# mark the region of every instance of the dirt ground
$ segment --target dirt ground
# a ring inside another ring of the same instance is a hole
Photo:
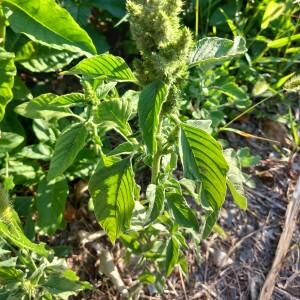
[[[226,233],[226,238],[216,234],[211,235],[208,240],[202,242],[200,253],[191,250],[186,254],[189,262],[189,276],[185,279],[177,268],[173,274],[167,281],[167,286],[163,295],[155,294],[151,286],[139,291],[138,298],[143,300],[176,299],[180,300],[211,299],[229,300],[258,299],[261,288],[271,267],[284,222],[286,209],[292,195],[298,177],[300,173],[300,157],[299,153],[287,155],[286,158],[279,158],[269,145],[267,154],[264,154],[264,159],[254,167],[246,170],[256,187],[246,187],[246,193],[248,200],[248,211],[242,211],[235,206],[232,201],[228,198],[221,213],[219,223]],[[69,264],[83,279],[87,279],[95,285],[95,290],[83,293],[72,299],[107,300],[120,298],[111,281],[99,273],[99,256],[96,251],[107,243],[104,237],[91,243],[82,243],[78,247],[78,239],[82,241],[82,232],[94,232],[98,226],[92,215],[88,213],[86,207],[82,206],[77,212],[72,206],[68,211],[66,218],[73,219],[72,213],[76,214],[77,221],[71,223],[69,232],[64,232],[55,238],[53,243],[58,240],[62,243],[76,245],[75,250],[68,260]],[[272,299],[277,300],[300,299],[300,225],[298,221],[288,253],[283,263],[274,291]],[[117,243],[113,250],[115,263],[125,283],[129,288],[134,286],[136,278],[134,272],[124,264],[122,259],[123,251]],[[79,182],[74,185],[73,197],[77,202],[85,190],[85,183]],[[254,152],[265,153],[264,143],[253,142],[248,142]],[[85,196],[87,202],[88,196],[85,192]]]

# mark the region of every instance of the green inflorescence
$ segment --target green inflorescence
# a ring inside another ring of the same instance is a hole
[[[127,0],[127,7],[130,17],[131,32],[141,56],[141,59],[137,59],[134,64],[137,75],[141,83],[146,84],[156,80],[161,80],[170,85],[169,96],[164,108],[165,110],[174,105],[179,94],[180,87],[182,80],[186,78],[188,73],[188,58],[193,42],[192,35],[188,28],[181,26],[179,15],[182,9],[183,0]]]

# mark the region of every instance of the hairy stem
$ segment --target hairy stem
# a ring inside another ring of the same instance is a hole
[[[4,47],[6,35],[6,20],[2,5],[0,3],[0,47]]]

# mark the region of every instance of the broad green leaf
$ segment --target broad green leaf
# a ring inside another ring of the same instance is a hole
[[[127,154],[131,154],[135,149],[135,145],[129,142],[124,142],[126,143],[123,143],[114,148],[112,151],[110,151],[108,155],[110,156],[114,155]]]
[[[47,256],[48,252],[43,245],[39,245],[32,242],[25,236],[22,230],[20,220],[17,214],[13,209],[9,203],[8,195],[6,191],[0,186],[0,233],[3,238],[9,240],[13,244],[22,249],[27,249],[43,256]]]
[[[244,195],[243,181],[244,181],[238,156],[237,155],[233,149],[225,149],[224,154],[225,158],[229,166],[229,169],[227,175],[227,184],[232,195],[234,201],[239,208],[246,210],[247,208],[247,199]]]
[[[69,93],[71,94],[67,94],[59,96],[58,96],[51,100],[50,104],[52,105],[61,106],[67,106],[69,107],[74,106],[78,104],[83,104],[85,101],[85,95],[81,93]]]
[[[224,201],[226,193],[226,175],[228,170],[228,166],[223,154],[221,146],[215,139],[206,132],[200,129],[187,124],[181,123],[180,144],[180,152],[184,170],[184,177],[198,181],[200,181],[202,186],[201,193],[201,197],[202,205],[208,209],[204,231],[204,237],[207,237],[216,221],[221,207]]]
[[[281,16],[284,13],[285,9],[285,4],[283,3],[279,3],[275,1],[269,1],[266,8],[265,13],[264,13],[261,25],[261,29],[266,29],[269,25],[269,23]]]
[[[65,205],[69,190],[67,182],[65,178],[61,177],[58,177],[53,180],[49,182],[45,178],[39,183],[38,188],[38,192],[36,200],[36,204],[39,216],[38,225],[43,232],[49,234],[53,234],[59,229],[63,227],[63,216],[65,208]]]
[[[128,158],[118,161],[112,157],[104,157],[102,162],[99,165],[91,178],[89,185],[89,190],[93,200],[95,214],[98,221],[103,228],[107,233],[111,241],[114,243],[117,238],[130,226],[131,217],[134,206],[134,197],[136,189],[136,184],[134,180],[134,175],[132,170],[130,158]]]
[[[104,101],[99,104],[94,114],[94,121],[95,123],[110,129],[110,128],[114,128],[122,134],[126,136],[131,135],[132,131],[128,122],[131,114],[131,107],[130,102],[124,101],[120,99],[111,99],[113,100]]]
[[[69,50],[76,53],[80,52],[88,55],[96,53],[96,49],[87,33],[78,25],[67,11],[61,7],[53,0],[33,0],[29,1],[19,0],[3,0],[3,5],[8,6],[13,12],[9,17],[9,22],[12,29],[18,33],[24,33],[32,40],[52,47],[61,50]]]
[[[28,102],[23,103],[15,108],[15,111],[19,114],[27,118],[36,119],[43,119],[47,120],[54,119],[58,119],[69,116],[73,115],[69,109],[65,107],[61,107],[50,104],[57,96],[53,94],[47,93],[49,94],[44,94],[35,98]]]
[[[15,133],[9,132],[0,132],[0,153],[4,153],[9,152],[16,148],[17,147],[24,141],[24,137]]]
[[[14,63],[14,55],[15,54],[6,52],[3,48],[0,47],[0,123],[3,119],[5,114],[5,109],[8,103],[12,100],[13,96],[12,89],[14,85],[14,78],[16,74],[16,69]]]
[[[185,199],[182,195],[175,193],[170,193],[172,194],[167,194],[167,200],[168,206],[172,212],[174,216],[177,223],[183,227],[192,228],[196,231],[198,231],[199,227],[198,223],[197,218],[193,212],[188,205]]]
[[[148,211],[146,217],[145,225],[151,223],[157,219],[162,212],[164,208],[165,193],[163,187],[159,185],[157,186],[153,184],[150,184],[147,189],[146,194],[147,198],[149,202],[149,206]]]
[[[26,85],[24,81],[21,79],[19,75],[16,75],[15,77],[13,91],[13,98],[18,100],[22,100],[24,99],[29,100],[33,98],[31,93],[29,89]]]
[[[189,67],[198,66],[202,68],[211,67],[217,64],[220,64],[230,60],[247,52],[246,43],[245,39],[241,37],[235,37],[234,41],[227,39],[220,38],[214,37],[207,37],[198,41],[198,42],[194,50],[191,54],[189,60]]]
[[[48,47],[37,43],[32,41],[30,41],[17,50],[16,55],[15,61],[22,65],[23,67],[32,72],[53,72],[57,70],[61,69],[69,64],[74,59],[79,57],[81,53],[76,53],[68,51],[63,50],[63,51]]]
[[[120,57],[109,54],[103,54],[84,59],[75,66],[68,71],[64,72],[66,74],[73,74],[82,75],[86,77],[94,79],[97,78],[107,78],[111,80],[121,81],[128,82],[136,82],[137,80],[132,72],[124,60]]]
[[[86,143],[86,139],[88,135],[88,132],[84,124],[80,123],[76,123],[75,125],[72,125],[66,128],[62,134],[61,134],[56,143],[53,156],[51,160],[48,174],[47,178],[50,180],[60,175],[70,167],[80,151],[82,150]]]
[[[172,272],[176,264],[178,263],[180,248],[179,242],[175,236],[172,236],[168,243],[167,247],[166,258],[166,276],[169,276]]]
[[[168,92],[168,88],[166,84],[160,81],[155,81],[144,88],[140,95],[138,106],[139,123],[142,133],[143,138],[146,145],[150,154],[154,154],[157,150],[157,135],[159,126],[159,122],[162,106],[167,97]]]

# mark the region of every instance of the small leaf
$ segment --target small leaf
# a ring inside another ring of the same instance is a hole
[[[66,128],[62,134],[61,134],[56,143],[53,156],[50,163],[50,166],[47,178],[50,180],[60,175],[70,167],[80,151],[82,150],[86,143],[86,139],[88,135],[88,132],[84,124],[80,123],[76,123],[75,125],[72,125]]]
[[[174,216],[177,223],[182,226],[188,228],[192,228],[196,231],[198,231],[199,227],[198,223],[197,218],[193,212],[188,205],[185,199],[182,195],[173,193],[171,194],[167,194],[167,201],[168,205]]]
[[[63,227],[63,216],[65,208],[65,205],[69,190],[67,182],[65,178],[61,177],[55,179],[50,182],[44,179],[39,183],[38,188],[38,192],[36,200],[36,204],[39,215],[38,225],[44,233],[50,234],[54,234],[57,230]]]
[[[175,266],[178,262],[179,256],[179,243],[175,236],[172,236],[168,243],[167,247],[166,258],[166,276],[169,276],[172,272]]]
[[[223,155],[221,145],[211,136],[206,132],[200,129],[187,124],[181,123],[180,144],[180,153],[184,171],[184,177],[198,181],[200,181],[202,186],[201,191],[201,200],[202,204],[207,210],[206,222],[203,234],[205,239],[211,231],[217,219],[221,207],[224,201],[226,193],[226,176],[228,169],[228,165]]]
[[[295,34],[290,36],[277,39],[273,41],[270,41],[267,46],[270,48],[281,48],[287,45],[291,42],[300,39],[300,34]]]
[[[147,198],[149,202],[149,206],[147,214],[145,219],[145,225],[147,225],[151,223],[156,220],[161,213],[164,207],[165,194],[162,186],[157,186],[153,184],[150,184],[147,189],[146,194]]]
[[[51,103],[57,96],[53,94],[47,93],[49,94],[44,94],[35,98],[28,102],[23,103],[15,108],[15,111],[19,114],[27,118],[36,119],[43,119],[47,120],[54,119],[58,119],[69,116],[72,116],[72,112],[68,108],[56,106],[51,104]]]
[[[94,123],[98,124],[108,128],[108,129],[113,128],[120,132],[122,134],[126,136],[131,135],[132,131],[128,122],[129,118],[131,114],[131,109],[130,102],[125,101],[118,99],[112,99],[110,100],[101,102],[98,106],[94,114]]]
[[[3,0],[3,5],[8,6],[13,12],[9,17],[9,22],[11,27],[15,32],[26,34],[31,40],[48,45],[54,48],[62,50],[66,49],[75,52],[80,52],[88,55],[96,53],[96,50],[91,39],[85,31],[78,25],[67,11],[61,7],[53,0],[36,0],[32,1],[16,0]],[[26,29],[23,25],[26,24]]]
[[[211,67],[217,64],[223,63],[232,59],[238,56],[243,55],[247,52],[246,43],[245,39],[241,37],[235,37],[234,41],[229,40],[220,38],[212,37],[207,37],[198,41],[194,51],[190,56],[189,63],[190,67],[198,66],[202,68]]]
[[[168,92],[168,88],[166,84],[159,81],[155,81],[144,88],[140,95],[138,107],[139,121],[140,126],[144,140],[150,154],[156,153],[157,149],[157,142],[156,140],[158,131],[159,123],[159,118],[163,103],[166,99]]]
[[[242,173],[240,169],[240,163],[237,155],[233,149],[226,149],[224,152],[225,157],[227,162],[229,166],[229,169],[227,175],[228,176],[227,180],[227,184],[229,188],[232,195],[234,201],[238,207],[244,210],[248,209],[247,208],[247,199],[244,195],[243,181],[243,177]]]
[[[15,54],[6,52],[3,48],[0,47],[0,102],[0,123],[3,119],[5,114],[5,109],[8,103],[12,100],[13,96],[12,89],[14,85],[14,78],[16,74],[16,68],[14,64],[14,55]]]
[[[114,243],[117,238],[130,226],[131,217],[134,206],[134,197],[136,189],[136,184],[134,180],[134,175],[132,170],[130,158],[128,158],[118,161],[112,157],[104,157],[91,178],[89,184],[89,190],[93,199],[95,215],[100,224],[107,233],[111,241]]]
[[[84,59],[75,66],[68,71],[64,72],[64,74],[82,75],[89,78],[93,79],[98,78],[107,78],[111,80],[133,82],[137,81],[134,75],[124,60],[120,57],[115,56],[110,54],[101,54],[103,55],[92,56],[94,57]]]

